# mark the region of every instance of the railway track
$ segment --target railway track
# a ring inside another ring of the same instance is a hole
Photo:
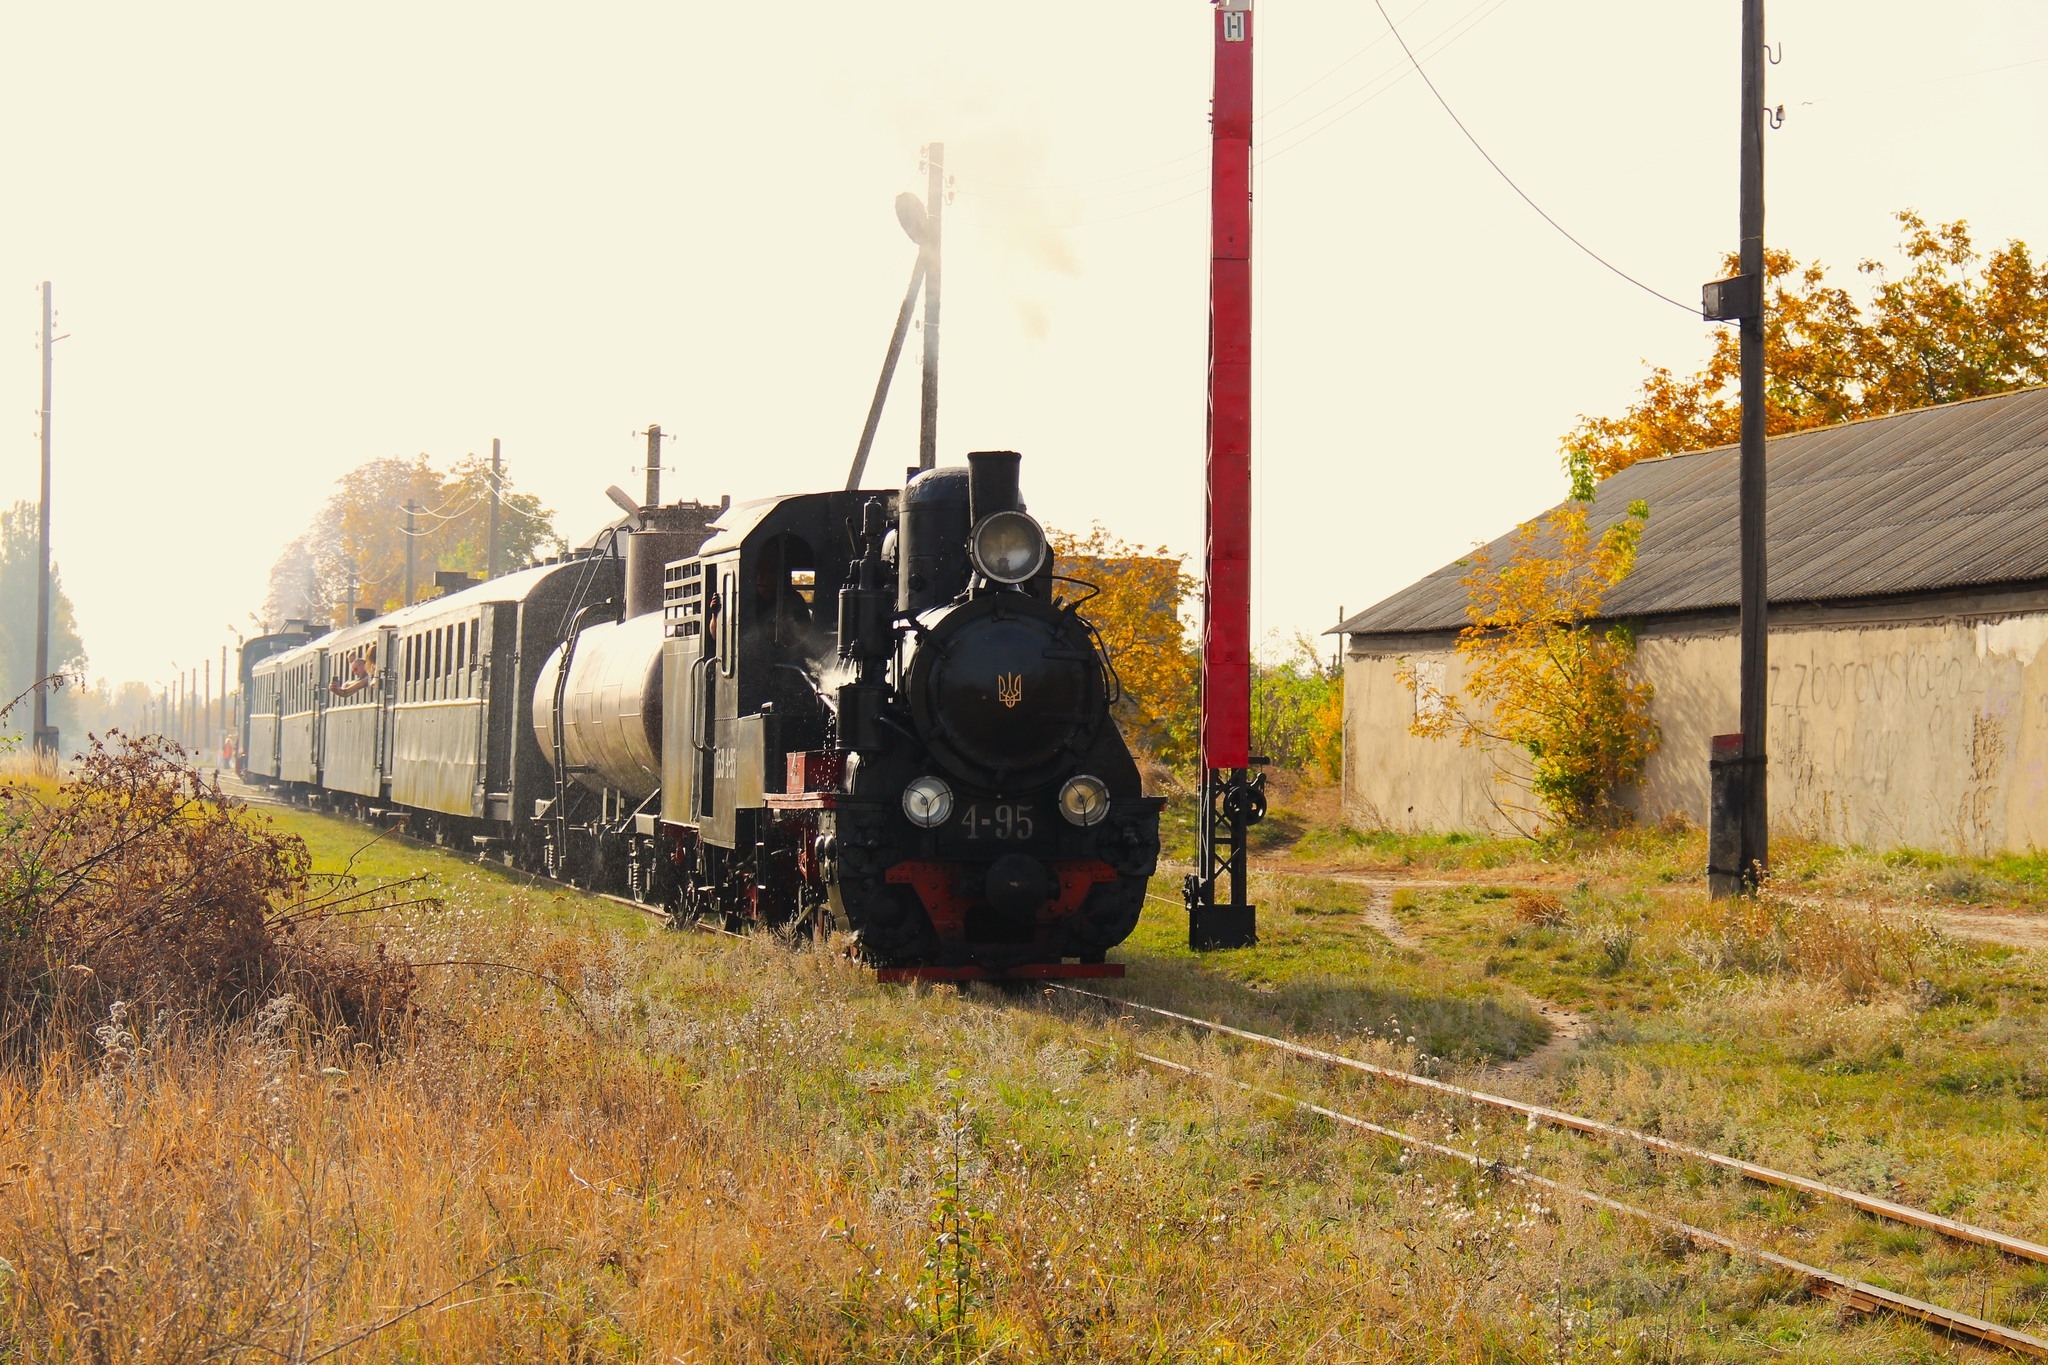
[[[1285,1039],[1071,985],[1053,985],[1046,988],[1124,1010],[1134,1011],[1329,1067],[1356,1072],[1382,1082],[1517,1115],[1529,1123],[1640,1146],[1651,1151],[1706,1163],[1749,1180],[1779,1187],[2030,1262],[2048,1263],[2048,1246],[1866,1194],[1628,1128],[1352,1058]],[[1516,1180],[1679,1236],[1692,1245],[1722,1252],[1797,1275],[1819,1296],[1861,1312],[1882,1311],[1910,1318],[1940,1330],[2032,1357],[2048,1358],[2048,1340],[1953,1308],[1925,1301],[1741,1242],[1711,1230],[1549,1178],[1525,1168],[1405,1132],[1295,1096],[1263,1088],[1152,1053],[1138,1051],[1139,1060],[1163,1071],[1230,1084],[1353,1129],[1392,1139],[1410,1148],[1465,1163],[1496,1177]]]
[[[1385,1066],[1289,1040],[1074,985],[1047,983],[1043,988],[1230,1039],[1318,1065],[1363,1075],[1382,1083],[1517,1116],[1527,1122],[1707,1164],[1750,1181],[1778,1187],[2028,1262],[2048,1264],[2048,1245],[1631,1128]],[[1659,1230],[1693,1245],[1799,1276],[1816,1295],[1858,1312],[1885,1312],[1914,1320],[1937,1330],[2030,1357],[2048,1359],[2048,1339],[1744,1243],[1706,1228],[1548,1177],[1533,1170],[1433,1140],[1295,1096],[1257,1086],[1151,1052],[1134,1053],[1146,1065],[1172,1074],[1221,1082],[1316,1115],[1350,1130],[1387,1138],[1407,1148],[1466,1164],[1495,1178],[1516,1181]],[[672,926],[735,938],[748,936],[704,921],[681,921],[655,907],[613,894],[586,892]],[[379,835],[423,850],[446,848],[388,828]],[[499,869],[530,884],[557,884],[538,874],[503,867]],[[287,805],[252,790],[235,794],[254,805]]]

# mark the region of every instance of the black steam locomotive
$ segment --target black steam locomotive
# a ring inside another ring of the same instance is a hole
[[[718,509],[691,503],[641,508],[571,559],[519,572],[310,640],[272,637],[244,660],[244,771],[305,799],[404,824],[413,832],[596,889],[736,924],[842,926],[885,973],[931,976],[1090,974],[1135,925],[1158,853],[1159,799],[1147,797],[1112,715],[1116,673],[1080,609],[1088,587],[1058,577],[1044,532],[1020,502],[1015,452],[975,452],[966,467],[924,470],[901,491],[802,494]]]

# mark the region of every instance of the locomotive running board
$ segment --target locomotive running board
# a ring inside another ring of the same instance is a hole
[[[996,969],[979,966],[931,966],[883,967],[875,969],[878,981],[884,984],[901,984],[913,982],[947,982],[1103,978],[1123,978],[1126,965],[1118,963],[1030,963],[1004,969]]]

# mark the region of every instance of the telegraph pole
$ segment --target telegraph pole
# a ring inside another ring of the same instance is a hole
[[[926,207],[926,238],[923,244],[924,280],[923,363],[920,418],[919,469],[932,469],[936,465],[940,323],[942,212],[945,193],[944,143],[932,142],[926,149],[928,184]]]
[[[51,513],[51,430],[53,366],[53,318],[51,282],[45,281],[41,286],[43,310],[40,428],[39,555],[32,733],[32,749],[54,756],[59,746],[57,734],[48,722],[49,632],[51,608],[50,535]]]
[[[227,728],[227,704],[229,688],[228,683],[227,648],[224,644],[221,648],[221,685],[218,709],[218,727],[224,739]]]
[[[404,594],[406,607],[413,605],[415,588],[415,555],[416,541],[415,524],[416,502],[409,498],[405,505],[405,525],[404,532],[406,543]]]
[[[495,579],[499,572],[500,507],[501,465],[500,439],[494,437],[492,443],[491,470],[491,492],[488,516],[487,554],[486,579]]]
[[[662,430],[658,424],[652,424],[645,433],[647,440],[647,457],[645,497],[643,506],[656,507],[660,505],[660,478]]]
[[[1265,813],[1263,775],[1253,776],[1250,746],[1251,330],[1251,151],[1253,84],[1251,0],[1220,0],[1216,8],[1212,133],[1212,233],[1207,460],[1207,513],[1200,738],[1202,771],[1195,870],[1183,884],[1192,949],[1247,947],[1257,942],[1255,908],[1246,899],[1248,827]]]
[[[1740,332],[1741,455],[1739,488],[1741,569],[1740,590],[1740,718],[1743,746],[1740,870],[1745,887],[1753,893],[1769,866],[1767,770],[1768,602],[1766,540],[1764,218],[1764,0],[1742,0],[1740,228],[1740,272],[1749,282]]]
[[[1765,394],[1764,127],[1768,114],[1764,101],[1764,0],[1741,0],[1739,230],[1738,275],[1704,285],[1701,311],[1705,320],[1738,323],[1740,379],[1739,534],[1739,733],[1712,737],[1708,879],[1710,894],[1717,897],[1757,891],[1769,868],[1767,758],[1768,700],[1768,600],[1766,522]]]

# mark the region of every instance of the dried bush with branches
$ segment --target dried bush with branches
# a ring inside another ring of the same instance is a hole
[[[68,1020],[104,1019],[116,1001],[131,1015],[213,1023],[239,1019],[278,995],[291,995],[324,1021],[348,1025],[360,1039],[381,1036],[406,1014],[414,984],[411,967],[339,930],[339,921],[401,902],[406,886],[359,887],[348,876],[315,876],[303,841],[277,830],[184,763],[181,750],[158,737],[127,738],[117,733],[93,742],[75,774],[53,788],[11,782],[0,786],[0,1047],[34,1046],[54,1023],[65,1037]]]

